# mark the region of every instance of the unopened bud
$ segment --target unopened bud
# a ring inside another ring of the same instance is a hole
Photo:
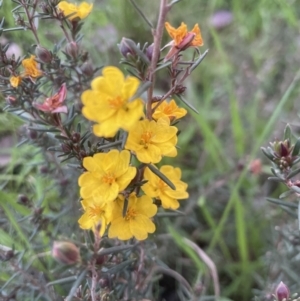
[[[85,62],[80,68],[83,74],[87,76],[92,76],[94,73],[93,67],[91,63],[89,62]]]
[[[18,196],[18,203],[19,203],[26,206],[30,203],[30,201],[26,195],[21,194],[19,195]]]
[[[121,42],[118,46],[120,51],[124,58],[127,58],[128,54],[129,55],[135,56],[136,54],[136,53],[132,46],[134,44],[135,46],[135,42],[133,40],[126,38],[122,38]]]
[[[38,45],[35,50],[36,57],[42,62],[45,63],[50,63],[52,60],[53,56],[51,52],[45,48]]]
[[[59,262],[59,263],[68,265],[75,264],[81,261],[80,253],[78,248],[77,248],[75,244],[68,242],[54,241],[52,249],[52,257]]]
[[[6,102],[8,105],[13,106],[17,105],[16,97],[12,96],[13,95],[8,95],[6,98]]]
[[[80,134],[81,133],[76,132],[72,134],[72,140],[74,143],[78,143],[79,142],[81,137]]]
[[[77,58],[79,52],[79,48],[76,42],[71,42],[67,44],[65,48],[65,52],[70,56],[75,59],[76,58]]]
[[[38,138],[38,132],[36,130],[32,129],[28,129],[28,135],[31,140],[34,140]]]
[[[290,294],[289,289],[285,284],[281,281],[278,285],[276,289],[275,294],[277,301],[288,300]]]
[[[152,59],[153,51],[154,47],[154,43],[151,44],[151,45],[147,47],[146,51],[146,55],[150,62]]]
[[[52,14],[52,10],[51,6],[45,3],[41,3],[39,6],[44,14]]]

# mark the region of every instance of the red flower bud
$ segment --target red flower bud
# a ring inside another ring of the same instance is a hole
[[[54,241],[52,249],[52,255],[54,259],[63,264],[69,265],[77,263],[81,261],[79,250],[74,244],[70,242],[66,242]]]
[[[290,294],[289,289],[285,284],[281,281],[278,285],[275,292],[275,295],[277,299],[277,301],[281,301],[285,299],[287,300],[288,299]]]

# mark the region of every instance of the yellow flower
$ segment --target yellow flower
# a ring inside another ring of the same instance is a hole
[[[128,151],[124,150],[120,152],[116,150],[112,150],[107,153],[100,153],[96,154],[92,157],[85,157],[83,161],[83,165],[87,171],[79,177],[78,182],[80,187],[80,196],[84,199],[92,197],[94,200],[101,199],[106,203],[115,200],[119,192],[127,188],[127,187],[136,174],[136,167],[129,167],[130,159],[130,154]]]
[[[110,220],[110,206],[104,202],[103,201],[102,199],[95,200],[92,198],[88,198],[90,199],[85,199],[81,201],[82,206],[85,212],[80,218],[78,221],[79,224],[82,229],[91,229],[95,230],[96,226],[101,222],[101,227],[100,234],[102,237],[108,224]]]
[[[161,199],[162,207],[166,209],[178,209],[179,205],[178,199],[185,199],[189,196],[186,190],[188,185],[180,180],[181,176],[181,172],[180,168],[175,168],[169,165],[165,165],[160,168],[160,171],[175,185],[176,189],[174,190],[171,188],[148,168],[145,169],[144,174],[144,179],[149,181],[141,187],[145,194],[152,198],[156,198]]]
[[[156,122],[155,120],[150,121],[146,119],[138,122],[135,128],[130,131],[124,148],[134,151],[139,161],[145,163],[158,163],[162,158],[162,156],[174,157],[178,154],[175,146],[177,142],[177,128],[173,126],[170,126],[170,122],[169,118],[165,117],[160,119]]]
[[[144,107],[142,99],[138,98],[131,100],[132,96],[136,93],[139,83],[138,79],[130,76],[125,79],[123,74],[117,67],[107,67],[103,69],[103,76],[95,78],[91,83],[92,90],[85,91],[82,95],[82,101],[84,105],[82,112],[87,119],[97,122],[98,124],[94,125],[93,130],[95,135],[102,137],[113,137],[120,128],[128,131],[134,127],[135,127],[137,121],[144,115],[143,110]]]
[[[41,70],[39,70],[38,65],[38,64],[35,60],[35,56],[33,55],[31,55],[31,57],[22,61],[22,64],[25,70],[23,76],[26,77],[28,76],[29,77],[33,79],[34,79],[41,76],[42,74]]]
[[[179,108],[173,98],[170,102],[164,101],[155,109],[155,111],[152,116],[156,120],[162,117],[168,117],[172,122],[172,120],[181,118],[187,114],[187,111],[183,108]],[[152,106],[152,109],[156,107],[157,104],[154,103]]]
[[[151,198],[145,195],[144,195],[139,198],[136,197],[135,193],[132,193],[128,199],[128,203],[126,215],[123,217],[124,198],[125,197],[121,196],[114,202],[112,212],[111,218],[111,222],[108,233],[109,238],[113,238],[116,237],[122,240],[127,240],[134,237],[138,240],[143,240],[147,238],[149,233],[153,233],[155,230],[155,224],[149,219],[157,213],[157,206],[153,204],[153,202]]]
[[[195,46],[195,47],[204,45],[203,44],[203,40],[201,34],[200,29],[198,24],[195,24],[194,28],[190,31],[188,33],[186,24],[182,22],[180,26],[176,29],[173,27],[167,22],[166,21],[165,26],[167,31],[173,40],[175,46],[181,49],[185,47],[186,48],[190,46]]]
[[[201,46],[203,45],[203,41],[200,30],[198,24],[195,24],[194,28],[190,31],[188,33],[186,24],[182,22],[180,26],[176,29],[171,26],[167,21],[165,24],[166,29],[168,33],[171,37],[173,39],[168,45],[172,46],[165,58],[165,61],[177,56],[179,52],[184,50],[188,48],[189,47],[196,47]]]
[[[10,78],[10,82],[11,86],[15,88],[19,86],[22,80],[22,77],[20,76],[13,76]]]
[[[66,2],[68,1],[62,1],[58,4],[58,8],[63,12],[64,16],[72,15],[68,17],[69,20],[73,20],[77,18],[82,19],[86,18],[90,13],[93,7],[93,4],[90,4],[86,2],[82,2],[82,3],[78,5],[71,3]]]

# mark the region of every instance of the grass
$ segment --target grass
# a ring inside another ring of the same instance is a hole
[[[276,138],[281,138],[286,121],[293,124],[295,132],[299,132],[299,122],[297,118],[299,87],[299,46],[297,41],[299,24],[300,8],[292,1],[273,0],[253,1],[249,0],[211,1],[181,0],[170,12],[169,21],[176,26],[183,20],[190,27],[198,21],[206,43],[202,50],[209,49],[209,54],[187,82],[188,89],[186,97],[199,111],[199,115],[191,112],[189,117],[181,123],[180,147],[177,165],[181,166],[186,181],[190,187],[190,200],[182,202],[186,217],[180,217],[176,222],[172,220],[172,229],[200,245],[215,262],[218,268],[221,287],[221,295],[232,300],[250,300],[255,292],[267,293],[277,279],[272,278],[263,260],[265,252],[275,250],[275,243],[269,229],[284,219],[264,199],[266,195],[264,191],[266,175],[257,176],[249,173],[248,164],[257,157],[263,159],[260,148]],[[127,1],[120,2],[115,0],[95,3],[95,13],[90,16],[85,25],[85,48],[91,49],[91,56],[96,65],[107,64],[117,64],[119,57],[116,45],[123,35],[142,43],[151,41],[151,35],[146,23],[137,14]],[[45,193],[47,181],[40,180],[38,167],[41,158],[35,157],[33,166],[15,159],[0,177],[6,184],[0,198],[1,213],[10,221],[9,236],[4,231],[0,231],[0,244],[13,245],[20,250],[24,244],[28,250],[31,246],[24,233],[23,225],[18,222],[17,216],[26,214],[21,207],[15,204],[16,195],[24,190],[46,207],[56,198],[60,198],[59,193]],[[192,267],[194,262],[203,276],[208,273],[199,259],[184,246],[182,240],[174,238],[179,246],[168,260],[170,266],[177,260],[184,262],[185,258],[179,251],[181,247],[190,259],[188,267]],[[218,9],[227,9],[233,13],[233,23],[220,31],[209,26],[209,17]],[[153,23],[156,16],[157,2],[143,1],[143,11]],[[0,135],[13,132],[15,121],[10,121],[7,114],[2,112],[0,117],[10,122],[0,122]],[[18,158],[27,157],[32,149],[22,146],[16,150]],[[110,37],[98,31],[105,25],[114,29]],[[158,75],[162,90],[167,79],[162,71]],[[195,280],[197,273],[190,275],[183,270],[189,281]],[[12,5],[5,1],[2,10],[8,11]],[[19,43],[19,33],[8,37]],[[99,42],[93,38],[100,35]],[[13,21],[8,18],[7,22],[11,25]],[[22,169],[15,173],[16,166]],[[165,34],[164,43],[169,40]],[[108,42],[103,46],[102,41]]]

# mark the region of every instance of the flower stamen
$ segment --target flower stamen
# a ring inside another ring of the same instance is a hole
[[[120,96],[116,96],[118,97],[113,98],[108,101],[110,106],[110,108],[115,109],[116,109],[116,110],[121,108],[122,107],[124,103],[124,99]]]
[[[137,211],[132,208],[129,208],[127,211],[125,218],[126,221],[133,220],[134,220],[138,213],[137,212]]]

